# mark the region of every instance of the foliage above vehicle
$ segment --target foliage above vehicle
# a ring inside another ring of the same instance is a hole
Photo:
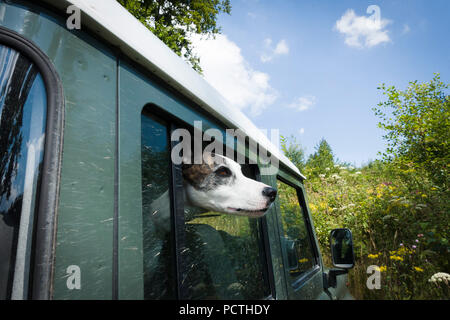
[[[222,12],[231,14],[231,5],[229,0],[192,0],[188,1],[180,0],[117,0],[123,6],[178,55],[184,57],[191,65],[195,70],[201,72],[201,68],[199,64],[200,60],[193,52],[193,47],[188,34],[195,33],[210,36],[220,32],[220,28],[217,24],[217,15]]]

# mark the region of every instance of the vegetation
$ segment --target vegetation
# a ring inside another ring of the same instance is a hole
[[[349,274],[350,288],[356,299],[449,299],[450,276],[449,253],[449,180],[448,171],[450,166],[448,145],[450,130],[450,97],[446,92],[448,86],[440,81],[438,74],[428,83],[411,82],[406,90],[402,91],[393,87],[379,86],[388,99],[373,109],[380,120],[379,126],[386,131],[387,150],[382,155],[382,160],[376,160],[358,169],[341,163],[334,158],[329,144],[323,139],[316,148],[316,152],[299,166],[308,179],[305,183],[310,207],[322,253],[329,265],[329,233],[332,228],[346,227],[352,230],[355,248],[356,266]],[[369,290],[365,284],[369,275],[365,272],[370,265],[377,265],[381,274],[381,290]],[[288,145],[289,140],[282,138],[283,149],[289,158],[294,159],[286,150],[302,150],[300,146]]]
[[[428,83],[411,82],[405,91],[383,84],[378,89],[382,90],[387,99],[372,109],[380,119],[379,127],[385,130],[386,150],[381,153],[382,158],[360,168],[354,168],[335,159],[330,145],[322,138],[315,151],[307,160],[301,145],[292,138],[281,138],[282,152],[309,178],[305,183],[309,198],[309,206],[313,216],[316,231],[326,263],[330,266],[329,233],[333,228],[344,227],[350,228],[353,233],[356,258],[356,265],[349,278],[351,292],[358,299],[449,299],[450,272],[449,257],[449,211],[450,201],[449,186],[450,150],[448,145],[450,136],[450,97],[447,93],[449,86],[441,81],[438,74]],[[194,69],[200,72],[199,58],[193,54],[189,33],[213,35],[221,31],[216,22],[219,13],[231,13],[230,0],[117,0],[131,13],[176,53],[190,63]],[[382,287],[378,290],[369,290],[366,285],[367,275],[366,270],[369,265],[376,265],[382,276]],[[238,230],[237,236],[249,236],[249,227],[230,223],[229,217],[224,217],[216,227],[227,231]],[[289,207],[289,203],[284,202],[282,206]]]
[[[191,65],[196,71],[201,72],[201,68],[199,64],[200,60],[193,52],[193,46],[188,36],[192,33],[213,36],[221,31],[216,22],[218,14],[222,12],[230,14],[231,10],[230,0],[192,0],[188,1],[182,0],[116,0],[123,6],[179,56],[183,56]]]

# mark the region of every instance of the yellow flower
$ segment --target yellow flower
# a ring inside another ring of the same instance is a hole
[[[403,247],[400,248],[396,251],[391,252],[391,255],[395,255],[396,254],[401,256],[402,255],[412,254],[413,252],[414,251],[408,248],[403,246]]]
[[[403,258],[399,256],[395,255],[391,255],[390,258],[392,260],[399,261],[403,261]]]
[[[428,196],[425,194],[420,195],[424,198],[426,198]]]
[[[424,270],[422,268],[418,267],[414,267],[415,271],[419,272],[423,272]]]
[[[300,263],[304,263],[308,261],[308,259],[306,258],[301,259],[299,261]]]
[[[375,270],[381,272],[383,272],[387,270],[387,267],[385,266],[380,266],[382,267],[375,266]]]
[[[368,257],[370,259],[374,259],[378,258],[379,254],[369,254]]]

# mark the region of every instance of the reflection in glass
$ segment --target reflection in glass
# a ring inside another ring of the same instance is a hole
[[[280,181],[277,181],[278,192],[280,204],[283,230],[284,234],[281,240],[287,255],[288,272],[292,277],[296,277],[315,266],[315,259],[308,230],[307,229],[301,206],[299,204],[298,197],[296,189]]]
[[[174,260],[173,232],[171,225],[171,210],[169,190],[170,172],[170,159],[167,128],[162,121],[147,115],[142,115],[141,155],[142,159],[142,192],[143,216],[144,291],[144,299],[176,299],[175,293]]]
[[[28,285],[28,276],[34,215],[37,204],[36,196],[43,156],[44,139],[46,112],[46,92],[43,80],[35,65],[20,53],[10,48],[0,45],[0,299],[19,298],[26,297]]]
[[[257,219],[218,214],[191,207],[185,209],[185,230],[179,230],[179,264],[176,263],[175,240],[171,210],[170,184],[171,178],[171,166],[167,124],[153,116],[142,114],[142,125],[141,147],[142,163],[143,238],[144,268],[144,299],[176,299],[178,287],[183,299],[261,299],[270,294],[267,278],[263,273],[266,263],[263,257],[260,223]],[[247,166],[243,170],[244,175],[254,178],[254,174]],[[178,264],[184,270],[179,270],[180,279],[176,278]]]
[[[267,280],[262,273],[265,263],[262,253],[262,242],[260,238],[260,220],[211,212],[207,212],[193,217],[185,214],[186,222],[185,226],[186,242],[182,257],[187,267],[183,272],[183,284],[185,291],[184,299],[262,299],[270,294]],[[243,172],[247,177],[255,178],[248,166],[243,166]]]
[[[335,266],[342,265],[353,265],[354,261],[353,248],[352,236],[350,230],[346,229],[334,229],[331,234],[331,245],[333,261]]]

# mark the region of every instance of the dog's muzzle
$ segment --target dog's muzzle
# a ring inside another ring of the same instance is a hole
[[[277,190],[271,187],[265,187],[262,192],[262,193],[265,197],[269,198],[270,202],[276,201],[275,200],[277,194]]]

